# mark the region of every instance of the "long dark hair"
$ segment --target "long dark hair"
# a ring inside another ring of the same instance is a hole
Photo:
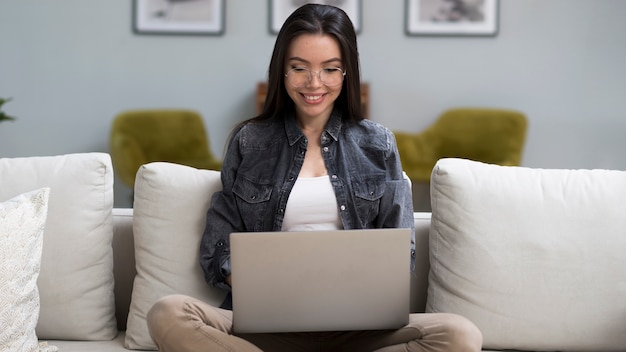
[[[286,111],[295,109],[293,102],[286,92],[284,80],[284,68],[288,48],[292,41],[301,34],[320,34],[329,35],[336,39],[340,48],[344,69],[346,73],[341,92],[334,105],[342,111],[342,118],[346,121],[357,121],[363,119],[361,108],[360,81],[360,71],[356,35],[353,24],[345,12],[335,6],[316,4],[306,4],[294,11],[286,20],[278,34],[269,66],[268,75],[268,91],[264,107],[260,115],[251,120],[265,120],[284,116]]]

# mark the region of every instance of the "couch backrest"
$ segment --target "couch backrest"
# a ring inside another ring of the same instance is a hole
[[[125,330],[130,306],[133,283],[136,273],[132,226],[133,208],[114,208],[113,213],[114,235],[113,240],[116,316],[119,330]],[[415,213],[416,245],[416,266],[411,279],[411,312],[424,312],[426,303],[429,265],[428,252],[428,238],[431,213]]]
[[[113,208],[113,261],[114,259],[115,301],[116,317],[119,330],[126,330],[126,325],[130,304],[134,278],[136,274],[133,233],[132,230],[133,208]]]
[[[415,267],[412,273],[411,282],[411,312],[420,313],[425,312],[428,286],[428,277],[430,268],[429,261],[429,238],[431,218],[431,213],[427,212],[414,212],[415,232]]]

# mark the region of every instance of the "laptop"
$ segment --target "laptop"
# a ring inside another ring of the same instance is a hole
[[[408,324],[410,305],[410,229],[369,229],[363,230],[312,231],[302,232],[266,232],[234,233],[230,235],[233,306],[233,328],[236,333],[300,332],[397,329]]]

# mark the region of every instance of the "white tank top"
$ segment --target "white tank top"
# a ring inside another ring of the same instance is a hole
[[[286,205],[285,215],[282,226],[282,231],[334,230],[343,228],[339,214],[336,198],[328,175],[324,176],[309,178],[297,178]]]

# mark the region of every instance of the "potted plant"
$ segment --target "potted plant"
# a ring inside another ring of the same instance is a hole
[[[0,122],[4,121],[5,120],[15,120],[15,117],[10,116],[6,114],[6,113],[2,111],[2,106],[7,102],[11,100],[10,98],[0,98]]]

